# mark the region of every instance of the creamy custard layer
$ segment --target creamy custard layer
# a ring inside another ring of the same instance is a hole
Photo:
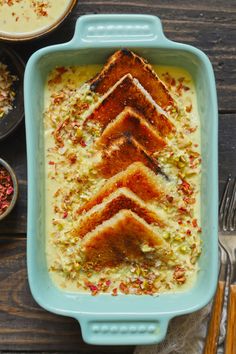
[[[180,68],[160,66],[152,66],[166,85],[177,102],[179,111],[172,110],[169,114],[176,127],[177,132],[168,138],[167,147],[163,150],[154,153],[163,171],[168,175],[170,180],[167,184],[170,200],[170,206],[164,208],[154,201],[147,204],[159,213],[167,223],[165,229],[155,226],[156,230],[170,246],[175,257],[166,264],[158,259],[144,264],[133,263],[120,265],[112,269],[106,268],[95,271],[83,266],[81,244],[81,240],[73,235],[81,217],[77,212],[78,208],[91,198],[93,194],[101,188],[105,181],[97,172],[94,166],[99,158],[94,147],[94,143],[101,133],[98,127],[92,125],[86,132],[82,127],[83,122],[100,97],[88,90],[89,85],[83,84],[101,70],[101,66],[86,66],[82,67],[60,67],[50,73],[45,89],[45,112],[44,116],[45,134],[46,202],[45,206],[46,224],[46,249],[48,265],[52,279],[58,287],[67,291],[90,292],[94,295],[100,292],[106,292],[115,295],[120,292],[127,294],[156,294],[166,292],[184,291],[193,285],[198,269],[197,259],[201,251],[200,230],[200,179],[201,171],[200,122],[197,107],[196,91],[192,79],[188,73]]]
[[[71,3],[71,0],[41,0],[37,1],[23,0],[0,0],[0,33],[7,34],[25,34],[38,31],[45,28],[49,27],[51,25],[65,13]]]

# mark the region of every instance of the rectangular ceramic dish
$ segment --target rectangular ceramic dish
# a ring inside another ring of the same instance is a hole
[[[80,322],[83,338],[87,343],[96,344],[148,344],[160,342],[165,337],[169,320],[173,317],[195,311],[206,305],[212,297],[216,287],[218,268],[217,236],[218,182],[217,167],[217,130],[218,126],[216,93],[214,75],[210,61],[204,53],[191,46],[170,41],[164,36],[160,20],[156,17],[144,15],[90,15],[79,18],[73,39],[67,43],[44,48],[34,53],[28,62],[25,74],[25,106],[28,164],[28,215],[27,262],[30,287],[35,300],[44,308],[54,313],[73,317]],[[195,285],[185,293],[165,294],[158,296],[119,295],[115,297],[104,294],[93,296],[89,294],[71,293],[59,290],[51,281],[47,267],[45,253],[45,220],[44,155],[43,120],[44,86],[48,74],[55,66],[70,65],[103,64],[109,55],[117,49],[124,47],[130,48],[145,58],[152,64],[162,64],[183,67],[192,75],[196,86],[199,113],[201,121],[202,157],[201,204],[203,250],[199,260],[200,270]]]

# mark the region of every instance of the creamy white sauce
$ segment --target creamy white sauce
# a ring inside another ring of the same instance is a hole
[[[87,143],[86,147],[74,143],[66,138],[65,145],[55,152],[55,140],[52,134],[60,123],[70,116],[69,111],[78,98],[84,97],[82,92],[86,92],[86,85],[81,91],[77,89],[94,75],[100,70],[100,66],[87,66],[85,67],[73,67],[61,75],[55,70],[49,77],[50,85],[45,86],[45,146],[46,186],[46,249],[48,265],[53,280],[57,286],[68,291],[84,291],[83,282],[87,275],[82,271],[73,273],[70,262],[73,258],[74,265],[78,244],[70,243],[68,235],[78,221],[76,217],[75,210],[86,201],[98,190],[103,183],[103,179],[95,175],[91,177],[91,181],[82,182],[82,191],[78,191],[77,180],[88,174],[94,162],[93,151],[91,150],[90,137],[85,134],[83,138]],[[195,281],[198,270],[198,264],[189,262],[191,257],[197,258],[200,251],[200,238],[195,226],[186,224],[187,220],[197,219],[198,229],[201,225],[200,214],[200,166],[195,169],[196,174],[185,179],[196,188],[194,195],[196,202],[191,207],[192,216],[184,219],[184,230],[177,224],[176,208],[181,207],[182,202],[176,192],[176,188],[180,182],[176,175],[179,170],[167,161],[166,153],[160,153],[159,160],[163,169],[171,178],[170,189],[176,197],[176,204],[174,210],[163,210],[159,205],[151,204],[159,213],[168,214],[168,226],[162,236],[171,244],[171,248],[178,257],[180,266],[185,265],[187,269],[186,274],[186,282],[180,285],[173,281],[173,271],[172,267],[156,271],[163,280],[160,284],[160,292],[166,292],[183,291],[191,287]],[[181,68],[158,66],[153,67],[163,81],[168,83],[166,72],[176,81],[176,85],[169,88],[179,107],[185,110],[192,106],[191,111],[186,113],[186,121],[179,120],[174,111],[170,119],[175,122],[177,131],[184,134],[181,144],[186,144],[190,141],[196,153],[200,152],[200,122],[198,113],[196,93],[193,81],[189,74]],[[111,277],[113,284],[113,288],[117,286],[122,278],[125,278],[130,270],[127,266],[122,266],[118,271],[112,272]],[[183,156],[185,150],[176,145],[176,137],[171,137],[167,144],[174,149],[174,157]],[[55,206],[60,209],[66,201],[66,196],[73,191],[68,198],[71,210],[66,217],[61,210],[55,212]],[[188,89],[182,91],[182,97],[177,96],[176,90],[182,77],[184,80],[184,84]],[[68,153],[76,155],[76,161],[69,166],[65,161],[65,157]],[[96,283],[102,274],[92,274],[89,278],[89,282]],[[196,248],[189,257],[189,253],[185,253],[185,248],[189,251],[191,243],[196,243]],[[82,122],[86,111],[78,119]],[[191,234],[186,238],[186,230],[190,230]],[[65,96],[61,104],[62,91]],[[89,103],[91,111],[93,98]],[[60,189],[61,196],[55,196]],[[63,267],[63,273],[57,270]],[[55,98],[60,103],[54,104]],[[196,129],[196,130],[190,133],[191,128]],[[64,274],[70,274],[69,278]],[[184,241],[180,237],[185,237]],[[54,79],[55,83],[51,84]]]
[[[47,0],[43,1],[22,0],[14,0],[10,1],[6,0],[0,0],[0,34],[7,35],[15,35],[20,36],[38,32],[49,27],[53,24],[64,15],[70,5],[72,1],[70,0]]]

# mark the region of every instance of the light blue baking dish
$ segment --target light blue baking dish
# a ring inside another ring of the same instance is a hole
[[[156,17],[145,15],[89,15],[80,17],[77,22],[74,37],[70,42],[41,49],[32,55],[26,67],[24,88],[28,163],[28,219],[27,242],[27,262],[30,287],[34,298],[41,306],[49,311],[79,320],[84,340],[92,344],[148,344],[157,343],[164,339],[170,318],[195,311],[206,305],[211,299],[215,291],[218,272],[217,232],[218,208],[218,165],[217,140],[218,120],[216,91],[213,71],[208,57],[201,51],[191,46],[170,41],[164,36],[160,20]],[[200,269],[195,286],[184,293],[164,294],[157,297],[128,295],[120,295],[116,297],[105,295],[92,296],[88,294],[70,293],[59,290],[51,281],[47,267],[45,253],[45,196],[44,179],[43,94],[46,77],[50,70],[56,66],[69,65],[104,64],[106,58],[118,48],[131,48],[154,64],[163,64],[183,67],[193,76],[197,90],[198,105],[201,121],[202,157],[201,204],[203,251],[199,261]]]

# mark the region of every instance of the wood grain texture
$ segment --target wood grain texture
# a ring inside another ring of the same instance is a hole
[[[215,354],[217,351],[217,347],[219,334],[221,319],[222,308],[224,299],[225,282],[223,281],[219,281],[218,284],[213,304],[211,311],[211,316],[209,324],[208,331],[207,335],[204,349],[203,354]]]
[[[236,353],[236,320],[235,322],[236,316],[236,285],[234,284],[230,286],[230,291],[228,309],[227,315],[228,313],[227,322],[227,330],[225,344],[225,354],[232,354]]]
[[[236,114],[219,114],[219,142],[218,146],[219,150],[219,190],[221,195],[223,191],[225,183],[230,172],[234,176],[236,176]]]
[[[90,346],[84,343],[81,337],[80,327],[78,322],[72,319],[60,316],[54,315],[44,310],[37,305],[31,296],[28,284],[26,268],[26,243],[25,239],[10,239],[1,238],[0,243],[0,353],[2,350],[25,351],[31,350],[46,351],[75,351],[82,354],[87,353],[105,354],[112,353],[129,354],[133,352],[133,347],[106,347]]]

